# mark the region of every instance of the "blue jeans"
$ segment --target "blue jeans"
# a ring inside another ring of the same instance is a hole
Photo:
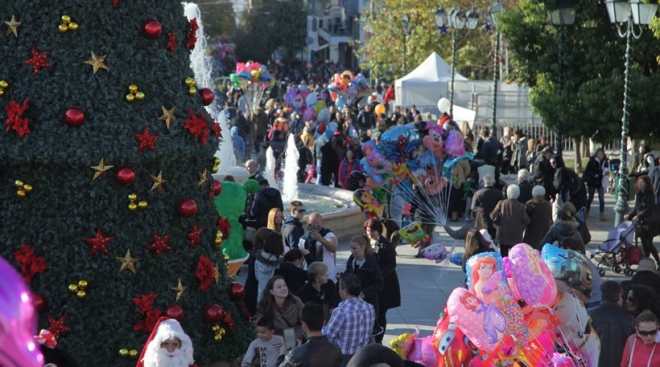
[[[604,199],[604,190],[602,186],[596,187],[592,186],[588,186],[588,190],[589,194],[588,197],[587,210],[590,211],[590,208],[593,201],[595,192],[596,190],[598,191],[599,203],[600,214],[604,213],[605,204]]]

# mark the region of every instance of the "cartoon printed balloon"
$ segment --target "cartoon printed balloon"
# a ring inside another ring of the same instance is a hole
[[[488,353],[493,353],[504,337],[507,326],[505,317],[501,310],[494,304],[488,302],[484,302],[473,293],[463,288],[457,288],[450,294],[447,304],[447,309],[450,316],[450,321],[456,324],[477,348]]]
[[[0,366],[9,367],[43,367],[44,359],[36,342],[34,336],[37,332],[37,322],[34,307],[32,301],[32,293],[22,278],[7,261],[0,258],[0,310]]]
[[[318,97],[317,93],[313,92],[306,96],[305,101],[306,106],[310,107],[314,107],[317,101]]]
[[[556,297],[557,287],[551,271],[541,258],[538,252],[530,246],[523,243],[514,246],[510,251],[508,256],[510,264],[510,270],[511,276],[515,283],[517,291],[521,298],[528,304],[535,307],[553,304]]]
[[[551,244],[546,244],[542,250],[541,256],[556,280],[558,289],[573,289],[575,295],[579,297],[582,302],[589,302],[594,283],[600,283],[600,277],[591,262],[582,254],[576,251],[563,249]]]
[[[445,311],[441,316],[437,323],[436,328],[433,334],[433,341],[438,359],[437,367],[443,367],[460,366],[464,365],[474,357],[473,346],[456,324],[449,321],[449,316],[445,307]]]
[[[466,268],[468,289],[481,298],[484,298],[484,293],[483,291],[488,278],[500,270],[503,270],[502,256],[496,252],[483,252],[470,257],[467,261]],[[502,273],[497,274],[501,277]]]

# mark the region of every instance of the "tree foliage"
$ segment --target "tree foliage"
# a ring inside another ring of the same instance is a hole
[[[606,9],[600,0],[579,1],[576,5],[576,21],[574,25],[564,27],[564,41],[560,43],[558,29],[549,24],[545,11],[555,5],[551,2],[544,3],[532,0],[521,0],[516,7],[507,9],[500,17],[500,26],[510,52],[512,69],[507,77],[532,86],[531,102],[548,127],[555,129],[557,118],[561,118],[564,135],[574,137],[587,136],[601,142],[610,142],[619,136],[623,104],[623,77],[626,40],[617,36],[616,28],[610,24]],[[658,43],[649,32],[644,32],[640,39],[633,41],[629,114],[631,124],[630,137],[649,137],[660,132],[652,117],[660,112],[660,105],[651,102],[656,94],[652,86],[658,82],[656,55],[658,51]],[[561,73],[564,93],[558,94],[559,51],[562,55]]]
[[[232,4],[229,0],[225,2],[203,4],[199,4],[204,20],[204,29],[207,36],[211,37],[220,36],[226,38],[234,35],[236,31],[236,21],[235,23],[236,14],[234,13]]]
[[[262,6],[251,11],[246,17],[244,23],[240,26],[236,36],[236,52],[239,60],[252,60],[264,63],[268,61],[275,50],[281,50],[285,62],[294,58],[305,47],[306,25],[306,11],[302,0],[284,0],[282,1],[268,1]]]
[[[448,12],[451,7],[461,7],[466,10],[474,6],[480,13],[480,24],[475,30],[462,29],[457,32],[456,71],[473,78],[488,78],[492,74],[493,33],[485,31],[486,17],[490,3],[484,0],[470,1],[463,0],[451,2],[446,0],[440,2],[428,0],[374,0],[374,9],[363,9],[361,20],[369,37],[363,45],[357,45],[357,55],[364,58],[362,67],[369,69],[377,75],[391,75],[394,79],[403,76],[403,50],[404,36],[406,43],[406,71],[410,72],[434,51],[450,63],[452,58],[452,43],[451,30],[441,35],[435,24],[435,12],[439,6],[443,6]],[[405,14],[410,18],[411,34],[406,37],[401,25],[401,19]]]

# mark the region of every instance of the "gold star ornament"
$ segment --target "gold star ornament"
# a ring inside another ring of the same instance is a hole
[[[114,167],[113,165],[106,165],[104,161],[104,158],[102,158],[98,166],[91,166],[89,167],[96,171],[97,172],[95,172],[92,180],[94,180],[105,173],[108,170]]]
[[[5,21],[5,22],[8,26],[6,33],[7,36],[11,34],[12,34],[17,37],[18,37],[18,30],[17,32],[18,27],[22,24],[21,22],[17,22],[15,18],[15,15],[12,15],[12,17],[10,21]]]
[[[182,295],[186,288],[186,287],[182,285],[181,279],[179,277],[177,287],[173,287],[172,290],[176,292],[176,301],[178,301]]]
[[[199,173],[199,176],[198,187],[202,187],[202,188],[208,183],[207,170],[206,168],[204,171]]]
[[[159,120],[163,120],[165,123],[169,131],[171,123],[179,122],[178,121],[178,120],[174,115],[175,111],[175,107],[172,108],[168,110],[168,109],[163,106],[161,106],[163,115],[159,117]]]
[[[134,265],[135,266],[139,259],[131,257],[130,249],[128,249],[124,257],[116,257],[116,258],[121,264],[120,272],[127,269],[135,274],[136,272]]]
[[[85,61],[84,63],[93,67],[93,74],[97,74],[95,73],[100,69],[102,69],[109,70],[107,66],[104,64],[105,58],[106,60],[107,55],[100,56],[96,57],[98,56],[92,51],[91,50],[91,55],[92,59]]]
[[[168,181],[162,178],[162,169],[157,176],[153,176],[153,174],[151,177],[154,182],[151,189],[152,191],[156,189],[162,190],[163,189],[162,185]]]

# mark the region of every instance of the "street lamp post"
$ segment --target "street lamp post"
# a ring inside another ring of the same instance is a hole
[[[406,73],[406,41],[407,37],[411,34],[411,26],[410,20],[407,14],[406,13],[401,20],[401,26],[404,33],[403,40],[403,70],[404,76]]]
[[[462,10],[457,8],[451,9],[448,14],[443,8],[439,8],[435,13],[435,21],[437,26],[442,34],[446,34],[448,28],[452,28],[452,69],[450,89],[450,107],[449,114],[453,115],[454,86],[455,76],[456,52],[456,37],[457,31],[466,27],[471,30],[476,28],[479,18],[478,14],[472,9],[467,14]]]
[[[565,26],[569,26],[574,24],[576,11],[574,5],[573,0],[562,0],[557,4],[557,8],[548,11],[548,16],[552,25],[558,27],[558,58],[557,93],[560,98],[563,94],[563,56],[562,51],[565,38]],[[562,155],[563,148],[562,123],[559,112],[557,112],[557,116],[555,138],[555,146],[556,154]]]
[[[611,23],[617,24],[619,37],[626,37],[625,68],[622,125],[620,154],[621,158],[621,162],[618,173],[618,189],[617,200],[615,206],[615,226],[620,224],[623,220],[623,215],[628,211],[628,185],[627,148],[629,117],[628,107],[629,103],[630,77],[630,70],[632,46],[631,45],[633,36],[636,40],[641,36],[642,30],[641,26],[649,24],[657,12],[658,4],[640,4],[638,0],[631,0],[631,2],[607,0],[605,2]],[[634,25],[639,25],[639,32],[637,35],[634,30]],[[620,29],[623,23],[627,23],[625,32]]]
[[[503,8],[502,4],[497,0],[490,11],[490,19],[495,30],[495,44],[493,68],[493,84],[492,107],[491,127],[490,128],[491,134],[497,138],[496,129],[496,119],[497,97],[498,75],[499,58],[499,54],[500,32],[497,26],[497,21],[496,16],[501,12]]]

